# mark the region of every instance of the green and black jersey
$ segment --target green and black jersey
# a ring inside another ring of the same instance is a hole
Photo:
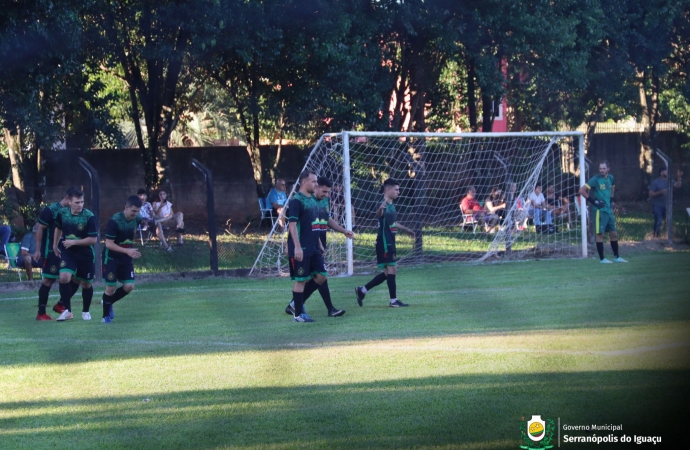
[[[319,237],[321,241],[324,248],[326,248],[327,238],[328,225],[328,221],[331,216],[331,206],[329,197],[325,197],[320,200],[316,200],[317,205],[318,209],[318,219]]]
[[[118,212],[110,218],[106,226],[105,238],[112,240],[117,245],[124,248],[130,248],[133,246],[136,229],[143,219],[139,214],[133,219],[127,220],[123,212]],[[103,252],[105,262],[107,263],[109,259],[131,260],[131,257],[123,253],[110,251],[106,247]]]
[[[60,202],[55,202],[43,208],[38,219],[38,222],[47,227],[43,234],[40,246],[42,257],[47,259],[49,255],[53,253],[53,243],[55,227],[55,219],[57,216],[59,210],[63,208]]]
[[[379,217],[377,239],[377,248],[382,249],[384,253],[395,253],[395,236],[397,232],[397,228],[396,224],[397,218],[397,213],[395,207],[392,203],[387,203],[383,215]]]
[[[67,240],[78,240],[90,237],[97,237],[98,233],[95,218],[92,212],[87,209],[83,209],[79,214],[72,214],[71,209],[67,207],[59,210],[55,219],[55,226],[62,230],[62,241]],[[93,245],[85,246],[80,245],[71,247],[66,250],[60,241],[60,251],[67,251],[75,258],[82,260],[90,258],[94,260],[95,255]]]
[[[612,213],[611,202],[612,191],[615,184],[613,175],[609,174],[605,177],[599,175],[593,176],[585,185],[590,188],[589,195],[594,196],[593,198],[604,202],[605,206],[601,208],[596,208],[594,205],[595,211],[600,210],[608,213]]]
[[[313,196],[307,196],[299,192],[290,200],[288,208],[289,212],[288,220],[297,224],[298,237],[303,251],[303,256],[310,256],[318,250],[318,245],[320,230],[319,209],[316,200]],[[288,253],[290,257],[294,256],[294,245],[293,241],[290,237],[288,240]]]

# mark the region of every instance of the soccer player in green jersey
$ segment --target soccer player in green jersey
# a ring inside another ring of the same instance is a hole
[[[327,233],[328,227],[343,234],[351,240],[354,236],[353,232],[345,229],[331,217],[331,208],[329,196],[332,187],[332,183],[327,177],[318,177],[317,182],[317,187],[313,195],[316,201],[318,212],[319,238],[321,242],[320,249],[323,256],[325,256],[327,247]],[[305,285],[303,296],[303,301],[306,302],[313,292],[318,290],[328,311],[328,316],[333,317],[337,317],[345,314],[345,310],[338,309],[333,306],[327,278],[320,286],[313,277]],[[294,303],[290,302],[286,308],[286,313],[294,315]]]
[[[397,299],[396,286],[397,260],[395,238],[398,229],[404,231],[414,239],[414,232],[397,221],[397,213],[393,204],[400,194],[399,183],[395,180],[390,178],[385,180],[381,188],[385,198],[376,212],[379,219],[376,243],[377,265],[383,271],[364,286],[355,287],[358,305],[362,306],[365,295],[368,291],[386,281],[388,286],[390,298],[389,307],[403,307],[410,306]]]
[[[612,262],[604,257],[604,247],[603,245],[604,233],[609,232],[610,244],[614,254],[614,262],[623,263],[628,262],[619,256],[618,238],[613,209],[612,210],[615,186],[614,177],[609,172],[610,168],[607,161],[602,161],[599,166],[599,175],[594,176],[580,189],[579,194],[584,197],[587,201],[593,205],[593,215],[596,238],[596,244],[601,263],[608,264]]]
[[[66,192],[64,197],[61,201],[53,203],[43,208],[37,222],[38,227],[35,233],[35,240],[37,244],[36,250],[32,257],[36,261],[41,261],[42,265],[42,283],[39,289],[38,298],[38,313],[35,320],[44,321],[49,321],[53,318],[47,314],[46,309],[50,291],[54,283],[59,277],[60,258],[53,252],[53,239],[55,231],[55,218],[59,210],[68,206],[72,192],[78,190],[76,187],[70,187]],[[58,301],[53,307],[53,311],[61,314],[65,309],[64,305]],[[70,286],[75,294],[79,287],[79,283],[71,283]]]
[[[61,301],[66,308],[57,320],[63,321],[72,319],[71,299],[74,294],[70,284],[74,278],[81,283],[82,290],[83,307],[82,320],[91,320],[89,309],[93,295],[93,289],[92,285],[95,268],[95,257],[93,245],[97,242],[98,231],[95,218],[92,212],[84,208],[84,194],[80,190],[76,190],[71,193],[69,206],[59,210],[55,220],[55,231],[53,245],[53,251],[61,258],[59,271],[60,293]]]
[[[102,323],[110,323],[114,317],[113,304],[129,294],[134,288],[134,274],[133,259],[141,257],[141,253],[133,247],[135,231],[143,219],[139,214],[142,204],[141,199],[137,196],[131,196],[127,198],[124,210],[115,214],[107,223],[105,235],[105,248],[103,252],[103,280],[106,286],[102,301],[103,311]],[[118,282],[122,283],[121,287],[117,288]]]

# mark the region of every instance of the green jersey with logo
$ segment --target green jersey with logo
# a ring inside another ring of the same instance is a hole
[[[304,257],[310,256],[318,250],[318,244],[321,231],[321,223],[319,217],[319,209],[316,199],[312,196],[307,196],[298,191],[290,201],[288,205],[288,218],[289,222],[296,223],[300,244],[302,248]],[[294,245],[293,241],[290,237],[288,240],[288,254],[294,257]]]
[[[73,246],[68,249],[64,249],[63,242],[67,240],[80,240],[89,237],[97,237],[98,233],[96,225],[95,217],[91,211],[84,209],[79,214],[72,214],[70,207],[66,207],[59,210],[55,220],[55,226],[62,230],[62,238],[59,244],[61,251],[67,251],[76,258],[82,260],[90,258],[95,261],[95,255],[93,245],[86,246],[80,245]]]
[[[320,233],[320,238],[324,248],[326,247],[328,226],[328,221],[331,216],[331,208],[330,201],[329,197],[325,197],[320,200],[316,200],[317,205],[318,209],[318,224]]]
[[[383,215],[379,218],[377,240],[377,247],[382,248],[384,253],[395,252],[395,236],[397,232],[397,228],[396,224],[397,218],[397,213],[395,207],[392,203],[386,203],[386,206]]]
[[[55,219],[57,216],[59,210],[63,208],[60,202],[55,202],[43,208],[38,219],[38,222],[47,227],[44,231],[40,245],[40,247],[43,258],[47,258],[53,251],[53,242],[55,227]]]
[[[142,217],[138,215],[133,219],[127,220],[123,212],[118,212],[110,218],[107,224],[105,234],[105,239],[111,239],[117,245],[124,248],[132,248],[134,241],[136,229],[142,221]],[[123,253],[117,252],[113,252],[105,248],[104,251],[104,262],[107,263],[109,259],[131,260],[131,257]]]
[[[595,199],[604,202],[605,206],[601,208],[596,208],[594,205],[595,210],[600,210],[606,212],[612,213],[611,204],[611,199],[613,187],[615,186],[613,175],[609,174],[605,177],[598,175],[592,177],[585,185],[590,188],[589,195]]]

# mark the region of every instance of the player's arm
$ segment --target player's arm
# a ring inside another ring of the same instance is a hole
[[[385,212],[386,206],[387,206],[387,202],[388,201],[384,200],[377,210],[377,215],[378,217],[382,217]]]
[[[135,259],[141,257],[141,253],[137,249],[133,248],[124,248],[116,244],[113,239],[106,238],[105,242],[106,244],[106,248],[111,251],[125,254]]]
[[[410,229],[404,226],[398,222],[396,222],[395,225],[397,228],[406,233],[411,237],[413,238],[415,237],[415,233]]]
[[[41,248],[42,238],[44,231],[47,227],[42,223],[38,221],[38,228],[34,234],[34,238],[36,243],[36,250],[32,256],[35,261],[39,261],[41,257]]]
[[[81,239],[73,240],[66,240],[62,243],[65,248],[69,248],[73,246],[86,246],[95,245],[97,241],[97,237],[95,236],[92,236]]]
[[[298,261],[302,261],[303,253],[299,239],[297,227],[297,222],[290,221],[288,225],[289,235],[293,242],[294,246],[294,258]]]
[[[343,227],[336,221],[332,218],[329,218],[328,223],[329,228],[333,229],[334,231],[339,232],[345,235],[347,238],[352,239],[354,238],[354,233],[351,231],[347,230]]]
[[[599,208],[604,206],[603,202],[599,200],[591,198],[589,194],[590,194],[590,188],[588,184],[584,184],[579,191],[579,195],[580,195],[585,198],[586,201],[590,203]]]
[[[53,252],[54,252],[56,256],[61,257],[61,253],[58,247],[58,245],[62,236],[62,231],[60,227],[56,226],[54,234],[53,247]]]

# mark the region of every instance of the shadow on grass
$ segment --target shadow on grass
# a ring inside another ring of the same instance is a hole
[[[685,433],[690,388],[687,383],[688,372],[670,371],[613,371],[573,373],[538,373],[526,375],[485,375],[436,377],[395,381],[306,386],[293,388],[271,387],[189,391],[150,395],[0,403],[0,448],[90,448],[218,448],[241,447],[282,448],[401,448],[423,447],[462,448],[518,448],[522,417],[537,415],[570,425],[623,424],[623,431],[615,434],[662,436],[663,448],[679,448],[670,445]],[[571,435],[609,435],[610,431],[596,432],[567,432]]]

